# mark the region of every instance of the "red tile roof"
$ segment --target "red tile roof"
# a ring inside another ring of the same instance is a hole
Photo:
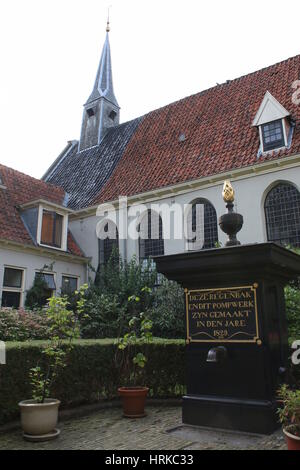
[[[203,177],[213,175],[233,169],[244,167],[273,159],[281,158],[300,152],[300,107],[292,103],[292,95],[294,91],[291,86],[294,81],[300,78],[300,55],[250,74],[214,87],[149,113],[145,116],[135,132],[111,177],[94,201],[96,203],[114,200],[120,195],[128,196]],[[258,158],[259,142],[258,130],[252,127],[252,122],[267,90],[289,111],[296,122],[291,148]],[[186,136],[182,143],[179,138],[182,133]]]
[[[83,257],[85,256],[84,254],[77,243],[76,242],[70,230],[68,232],[68,237],[67,241],[68,251],[72,253],[74,255]]]
[[[25,203],[39,199],[43,199],[50,202],[62,205],[65,195],[65,191],[61,188],[55,186],[36,179],[12,169],[0,164],[0,180],[7,189],[0,189],[0,239],[3,239],[29,245],[35,245],[21,218],[18,206]],[[68,251],[75,255],[84,256],[74,240],[70,232],[68,233]]]

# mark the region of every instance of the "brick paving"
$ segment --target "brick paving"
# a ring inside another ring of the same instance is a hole
[[[191,427],[182,426],[181,417],[181,407],[175,406],[151,406],[147,407],[147,416],[142,419],[127,419],[122,417],[120,408],[113,408],[98,410],[84,417],[68,418],[59,423],[61,434],[56,440],[42,443],[30,443],[23,440],[20,429],[0,434],[0,450],[19,450],[109,450],[196,450],[213,449],[217,450],[230,449],[285,449],[286,447],[282,434],[280,430],[270,436],[251,436],[240,433],[232,433],[208,430],[201,430]]]

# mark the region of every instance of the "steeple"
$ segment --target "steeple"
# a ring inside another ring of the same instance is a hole
[[[108,19],[106,30],[106,37],[102,52],[94,86],[92,92],[84,106],[80,143],[80,150],[92,147],[100,143],[109,128],[119,124],[119,116],[120,108],[116,99],[113,88],[111,57],[109,39],[109,34],[110,28]]]

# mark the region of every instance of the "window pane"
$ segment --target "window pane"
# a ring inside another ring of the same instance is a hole
[[[192,204],[192,209],[188,215],[187,223],[188,225],[188,235],[193,235],[193,237],[189,239],[189,249],[192,250],[208,249],[215,248],[218,241],[217,215],[214,206],[208,201],[199,199]]]
[[[265,212],[267,232],[268,241],[273,241],[285,245],[289,244],[296,247],[300,247],[300,194],[296,188],[289,184],[280,183],[272,189],[271,189],[266,198],[265,203]]]
[[[5,268],[4,275],[4,279],[3,286],[7,287],[16,288],[21,288],[22,284],[22,276],[23,272],[24,271],[11,268]]]
[[[266,124],[262,126],[263,142],[264,151],[270,150],[284,146],[284,138],[283,134],[282,121],[278,120],[273,122]]]
[[[67,293],[65,294],[72,293],[77,290],[77,278],[70,277],[66,276],[63,276],[62,279],[62,293]]]
[[[54,245],[60,247],[61,247],[62,239],[62,232],[63,220],[63,216],[59,215],[60,214],[55,214],[55,234]]]
[[[54,281],[54,276],[53,274],[49,274],[44,273],[40,274],[46,285],[48,289],[53,290],[57,289]]]
[[[54,213],[47,211],[44,210],[43,212],[42,225],[41,242],[44,244],[48,245],[52,245],[53,244],[53,240],[54,220]]]
[[[140,260],[147,259],[150,257],[160,255],[164,255],[164,244],[163,233],[162,218],[154,211],[148,210],[147,216],[144,217],[140,225],[139,252],[139,256]]]
[[[9,292],[3,291],[2,294],[2,307],[6,307],[19,308],[20,306],[20,300],[21,294],[18,292]]]

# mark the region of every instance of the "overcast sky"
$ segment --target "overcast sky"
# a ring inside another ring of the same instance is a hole
[[[300,31],[299,27],[300,9],[300,0],[291,0],[287,3],[275,0],[211,0],[207,2],[199,0],[0,0],[0,37],[1,59],[0,94],[1,163],[39,178],[63,149],[68,140],[79,139],[83,106],[92,89],[105,36],[107,8],[110,4],[111,31],[110,36],[115,94],[121,107],[121,122],[127,121],[171,102],[215,85],[280,61],[299,53]]]

